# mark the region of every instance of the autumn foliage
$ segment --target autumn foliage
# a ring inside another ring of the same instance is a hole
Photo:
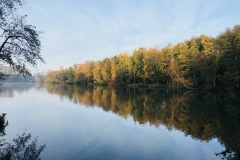
[[[135,49],[131,56],[126,53],[120,54],[111,58],[106,58],[100,61],[87,61],[76,66],[74,70],[70,68],[65,70],[61,69],[58,71],[51,71],[46,76],[45,82],[60,83],[69,83],[67,82],[83,84],[108,84],[112,85],[145,84],[149,85],[154,84],[158,86],[179,87],[184,87],[189,89],[200,88],[214,88],[218,86],[228,86],[239,90],[240,74],[240,25],[236,25],[233,29],[228,29],[215,38],[204,35],[187,40],[174,46],[170,44],[161,49],[156,47],[147,49],[142,47]],[[75,76],[73,77],[69,78],[69,72]]]

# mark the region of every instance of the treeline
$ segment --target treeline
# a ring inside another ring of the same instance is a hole
[[[34,76],[25,76],[25,77],[21,75],[19,75],[19,73],[14,72],[13,68],[9,66],[0,66],[0,72],[4,74],[5,76],[0,79],[0,82],[28,82],[26,81],[31,82],[43,82],[44,80],[44,73],[35,73]]]
[[[144,84],[154,84],[168,86],[192,88],[214,88],[217,86],[227,86],[232,88],[239,89],[240,75],[240,25],[236,25],[233,29],[227,29],[215,38],[208,36],[195,37],[191,39],[173,46],[170,44],[163,49],[153,48],[148,49],[140,47],[139,49],[134,51],[130,56],[126,53],[110,58],[106,58],[101,61],[88,61],[77,66],[66,69],[61,68],[59,71],[49,71],[46,75],[45,82],[58,83],[73,83],[88,84],[90,83],[116,85],[135,84],[139,85]]]
[[[76,64],[72,66],[74,67],[70,67],[67,69],[62,68],[64,67],[59,67],[61,68],[57,71],[53,71],[49,70],[46,75],[44,79],[44,82],[57,83],[65,83],[63,84],[67,83],[69,84],[74,83],[78,83],[76,72],[77,65]]]
[[[3,83],[10,82],[23,82],[30,81],[30,82],[34,81],[34,77],[30,76],[32,77],[24,77],[20,75],[14,74],[12,74],[5,77],[5,79],[1,80],[0,81],[1,82],[5,82]]]

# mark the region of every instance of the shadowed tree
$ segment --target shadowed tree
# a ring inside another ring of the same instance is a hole
[[[216,49],[221,56],[219,61],[220,65],[219,75],[221,83],[224,85],[228,85],[233,87],[236,89],[240,90],[240,25],[237,25],[232,28],[234,29],[226,29],[226,31],[222,33],[217,37],[216,44]]]
[[[13,144],[11,144],[7,142],[6,143],[4,139],[0,139],[0,159],[3,160],[40,160],[40,155],[43,151],[45,149],[46,145],[43,145],[38,147],[37,144],[37,139],[33,139],[35,140],[31,141],[31,134],[29,133],[23,133],[22,135],[18,135],[16,139],[15,137],[13,140]],[[5,118],[6,114],[5,113],[1,115],[0,116],[0,136],[6,136],[5,129],[8,125],[8,122]]]
[[[4,143],[4,147],[2,148],[0,148],[0,159],[3,160],[41,160],[40,155],[44,149],[45,149],[46,145],[40,146],[38,148],[37,143],[37,139],[30,141],[31,139],[31,135],[29,132],[28,134],[24,133],[22,135],[18,135],[16,139],[15,137],[13,140],[14,144],[6,143]]]
[[[26,64],[31,66],[36,67],[38,61],[44,63],[44,61],[40,54],[41,49],[41,45],[40,36],[41,32],[37,31],[35,27],[26,23],[26,15],[23,16],[18,14],[18,8],[20,8],[24,2],[23,0],[0,0],[0,67],[3,65],[9,65],[13,68],[14,72],[16,72],[21,75],[26,76],[30,76],[31,74],[29,68],[28,70]],[[0,79],[4,79],[7,75],[0,70]]]

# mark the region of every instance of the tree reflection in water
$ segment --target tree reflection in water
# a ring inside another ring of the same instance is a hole
[[[239,96],[232,93],[213,94],[208,92],[186,92],[163,90],[157,90],[145,88],[128,88],[94,87],[67,85],[59,85],[45,84],[46,91],[52,94],[59,95],[61,100],[66,98],[75,103],[79,103],[83,104],[87,107],[93,107],[97,106],[102,108],[105,111],[110,111],[125,118],[129,116],[133,117],[134,121],[143,124],[147,123],[158,128],[161,125],[167,126],[168,130],[176,129],[184,132],[186,136],[190,136],[194,139],[198,139],[207,142],[215,138],[217,138],[221,144],[225,146],[226,150],[220,153],[216,153],[216,155],[224,159],[239,159],[240,157],[239,147],[240,141],[240,125]]]
[[[8,125],[8,121],[5,120],[5,118],[6,114],[4,112],[1,116],[0,114],[0,136],[2,136],[6,135],[5,130],[5,129]]]
[[[13,140],[13,144],[7,142],[3,139],[0,140],[0,160],[40,160],[40,156],[41,152],[45,149],[46,145],[41,146],[37,147],[37,141],[36,137],[33,141],[31,141],[31,137],[32,137],[30,133],[23,133],[22,135],[18,135],[16,139],[15,137]],[[8,126],[8,123],[5,118],[6,114],[2,114],[0,117],[0,136],[2,136],[6,135],[5,130],[6,126]]]

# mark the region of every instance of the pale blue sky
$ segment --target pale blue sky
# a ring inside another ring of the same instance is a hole
[[[38,71],[47,71],[48,69],[57,70],[60,66],[69,67],[75,63],[79,64],[89,60],[101,60],[107,57],[111,58],[116,55],[126,52],[131,55],[134,49],[141,47],[146,47],[146,48],[158,46],[160,49],[164,47],[169,43],[176,44],[192,37],[199,36],[203,34],[215,37],[227,28],[231,28],[235,25],[240,24],[240,0],[117,0],[29,0],[29,2],[22,7],[21,11],[29,16],[27,18],[29,24],[35,25],[39,31],[43,31],[42,38],[43,49],[41,54],[46,61],[46,64],[42,64],[38,66]]]

